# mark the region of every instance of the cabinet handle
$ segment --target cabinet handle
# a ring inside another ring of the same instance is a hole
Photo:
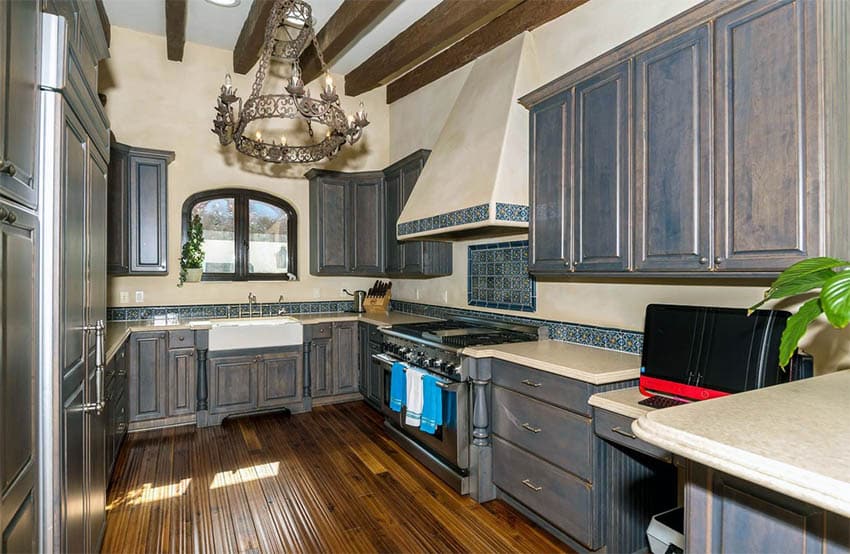
[[[185,339],[185,337],[181,335],[182,336],[178,336],[178,341],[183,342]]]
[[[6,207],[2,206],[0,206],[0,222],[5,221],[8,216],[10,212]]]
[[[719,256],[715,257],[714,261],[716,265],[719,265],[723,262],[723,258]]]
[[[543,384],[539,383],[536,383],[528,379],[526,379],[520,382],[525,385],[531,387],[536,388],[540,387]]]
[[[541,428],[534,427],[528,423],[523,423],[522,426],[525,429],[535,434],[541,432]]]
[[[702,265],[706,265],[708,262],[708,258],[704,257],[702,257],[699,259],[699,263]]]
[[[523,481],[522,479],[522,484],[536,492],[538,492],[542,491],[542,487],[538,486],[533,483],[528,479],[524,479]]]
[[[5,161],[0,161],[0,173],[4,173],[10,176],[14,176],[16,173],[16,168],[13,163]]]
[[[6,222],[9,224],[14,224],[17,218],[16,214],[12,211],[9,211],[9,212],[6,218]]]
[[[626,437],[630,439],[637,440],[637,437],[633,434],[629,432],[625,431],[621,428],[621,427],[617,426],[611,429],[611,431],[622,436]]]

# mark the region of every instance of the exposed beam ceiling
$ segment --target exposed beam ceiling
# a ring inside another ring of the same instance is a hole
[[[345,76],[345,93],[349,96],[356,96],[389,82],[458,40],[501,15],[521,2],[521,0],[443,0],[440,4],[398,35],[364,62]]]
[[[522,32],[533,29],[566,13],[588,1],[586,0],[526,0],[520,4],[415,68],[387,86],[387,103],[391,103],[405,96],[463,66]]]
[[[394,4],[395,0],[345,0],[317,35],[317,40],[322,52],[326,64],[330,65],[349,45],[375,22],[390,6]],[[314,45],[310,44],[299,58],[303,81],[307,84],[320,75],[321,67]]]
[[[233,51],[233,65],[235,73],[244,74],[248,73],[258,60],[264,39],[265,28],[269,18],[274,4],[273,0],[254,0],[249,13],[243,25]]]
[[[185,42],[187,14],[187,0],[165,0],[166,30],[167,58],[172,61],[182,61],[183,57]]]

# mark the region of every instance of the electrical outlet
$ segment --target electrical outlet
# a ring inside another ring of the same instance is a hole
[[[136,303],[140,303],[144,302],[144,291],[135,291],[135,301]]]
[[[313,291],[313,298],[319,299],[321,296],[320,288],[314,288]]]
[[[129,302],[129,292],[125,291],[120,291],[119,296],[119,303],[124,304],[130,303]]]
[[[443,294],[443,298],[444,304],[448,304],[448,290],[444,290]]]
[[[418,288],[416,288],[415,292],[415,296],[416,300],[420,300],[420,289]]]

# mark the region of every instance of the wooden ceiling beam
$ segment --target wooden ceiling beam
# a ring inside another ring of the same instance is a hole
[[[167,58],[172,61],[182,61],[184,52],[187,16],[187,0],[165,0],[166,30]]]
[[[519,4],[523,0],[444,0],[425,15],[399,34],[364,62],[345,76],[345,93],[349,96],[356,96],[389,82],[435,54]]]
[[[273,0],[254,0],[247,17],[242,27],[233,52],[233,68],[235,73],[246,74],[255,65],[259,58],[264,39],[265,28],[269,18],[274,4]]]
[[[322,52],[325,62],[329,65],[351,44],[379,18],[390,6],[394,4],[396,0],[345,0],[317,34],[317,40]],[[314,46],[310,43],[299,58],[303,81],[309,83],[321,74],[322,69]]]
[[[413,92],[463,66],[522,32],[533,29],[566,13],[588,1],[586,0],[526,0],[520,4],[415,68],[387,86],[387,103],[391,103]]]

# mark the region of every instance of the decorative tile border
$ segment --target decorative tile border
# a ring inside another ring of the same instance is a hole
[[[426,231],[486,221],[490,218],[490,209],[488,203],[479,205],[429,217],[402,223],[398,225],[397,230],[399,236],[403,236]],[[496,203],[496,220],[502,221],[529,222],[529,208],[525,205],[501,203]]]
[[[192,318],[239,318],[240,314],[246,314],[249,308],[248,304],[208,304],[204,305],[188,305],[132,307],[108,307],[107,312],[107,321],[129,321],[146,320],[171,313],[177,313],[181,319]],[[349,311],[353,309],[353,303],[349,301],[317,301],[313,302],[261,303],[255,304],[255,310],[261,307],[263,316],[277,316],[281,308],[285,308],[286,314],[333,313]]]
[[[591,346],[629,353],[640,354],[642,350],[643,334],[639,332],[527,317],[493,313],[484,311],[432,305],[396,300],[391,300],[392,310],[401,312],[440,318],[447,318],[456,316],[474,317],[512,323],[547,327],[551,339],[583,345]]]
[[[468,304],[474,306],[528,312],[536,311],[536,281],[528,272],[528,240],[468,246]]]

